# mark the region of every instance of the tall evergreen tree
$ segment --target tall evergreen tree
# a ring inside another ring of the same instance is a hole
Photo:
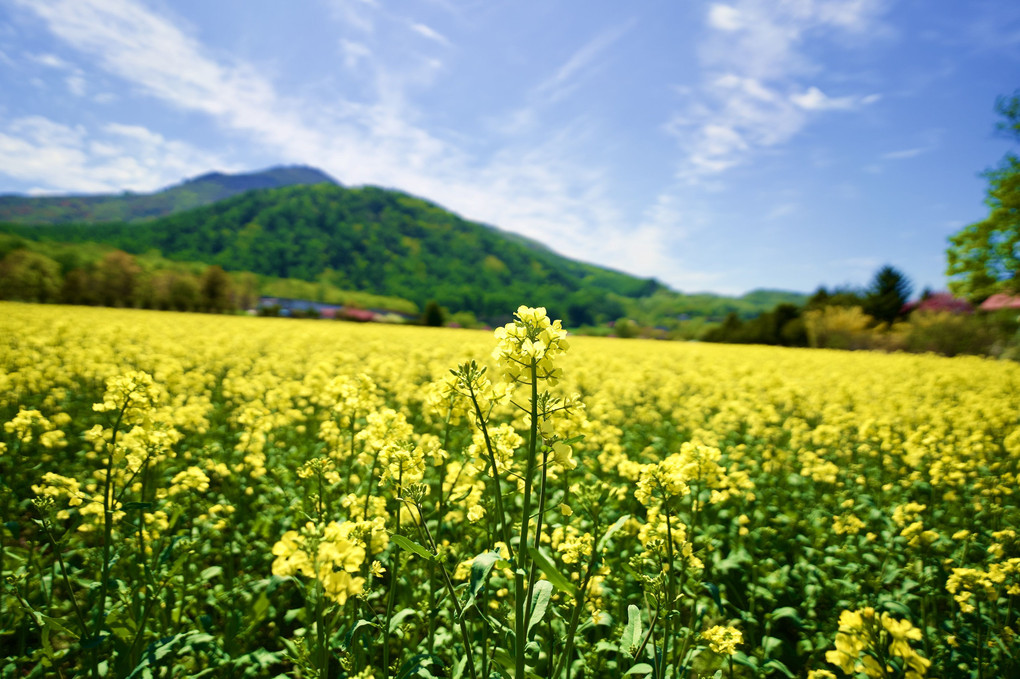
[[[886,265],[877,272],[871,284],[868,288],[864,303],[864,311],[873,318],[879,321],[891,323],[902,317],[904,306],[908,301],[912,290],[912,285],[907,277],[892,266]]]

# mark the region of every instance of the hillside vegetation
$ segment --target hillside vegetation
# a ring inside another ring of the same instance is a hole
[[[252,173],[230,174],[211,172],[153,193],[141,194],[126,192],[119,194],[30,197],[15,195],[0,196],[0,221],[25,224],[82,222],[133,221],[156,218],[210,204],[247,191],[317,183],[336,183],[333,178],[314,168],[296,166],[292,167],[278,167]]]
[[[576,325],[614,319],[625,313],[620,298],[640,298],[662,288],[659,283],[567,259],[539,245],[463,219],[431,203],[402,193],[373,187],[351,189],[327,184],[247,192],[205,207],[141,223],[83,223],[40,226],[5,225],[5,230],[28,238],[61,242],[100,242],[137,254],[157,250],[168,259],[211,263],[229,270],[310,281],[321,280],[336,287],[410,299],[421,307],[432,298],[451,309],[471,311],[483,317],[497,316],[524,298],[555,308]]]

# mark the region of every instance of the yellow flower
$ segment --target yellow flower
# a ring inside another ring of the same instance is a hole
[[[725,626],[714,626],[702,632],[701,637],[709,642],[710,647],[713,652],[723,655],[734,655],[737,651],[737,646],[743,642],[742,633],[736,628]]]

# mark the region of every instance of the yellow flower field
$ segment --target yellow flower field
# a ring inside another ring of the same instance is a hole
[[[631,675],[659,678],[729,676],[995,677],[1020,674],[1017,610],[1020,603],[1020,364],[981,359],[569,337],[540,310],[521,308],[511,324],[492,332],[0,303],[0,506],[3,512],[0,619],[0,676],[164,677],[593,677]]]

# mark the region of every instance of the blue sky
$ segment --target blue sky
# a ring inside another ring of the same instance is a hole
[[[985,215],[982,170],[997,163],[1011,143],[995,133],[994,99],[1020,88],[1020,3],[1003,0],[756,0],[700,1],[358,0],[0,0],[0,193],[80,193],[156,189],[211,170],[248,171],[285,163],[319,166],[346,185],[370,184],[396,188],[430,199],[466,217],[530,236],[568,256],[659,279],[680,290],[737,294],[759,287],[810,291],[821,285],[866,284],[879,266],[892,263],[921,288],[943,289],[946,236]]]

